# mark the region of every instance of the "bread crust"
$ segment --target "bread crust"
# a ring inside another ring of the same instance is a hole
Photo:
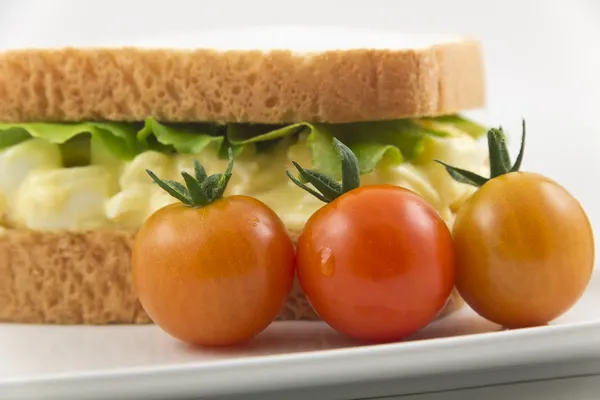
[[[105,120],[126,121],[140,121],[149,116],[170,122],[199,121],[272,123],[306,121],[339,123],[449,114],[483,106],[485,102],[484,71],[480,43],[474,40],[463,40],[417,49],[384,50],[368,49],[327,51],[309,54],[280,50],[268,51],[219,51],[206,49],[182,50],[126,48],[19,50],[0,53],[0,122]]]
[[[27,230],[9,230],[0,232],[0,321],[7,322],[59,324],[86,324],[90,325],[113,324],[141,324],[152,323],[138,301],[132,286],[130,263],[130,256],[135,234],[129,231],[103,230],[82,233],[68,232],[42,232]],[[296,282],[287,303],[278,316],[277,320],[319,320]],[[463,303],[455,289],[440,317],[460,308]],[[296,241],[298,234],[291,233],[292,238]]]

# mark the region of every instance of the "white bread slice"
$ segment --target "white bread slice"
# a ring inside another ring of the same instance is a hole
[[[485,98],[484,70],[480,44],[469,38],[365,32],[335,29],[281,28],[274,30],[225,31],[186,39],[175,48],[120,47],[116,48],[70,48],[14,50],[0,54],[0,122],[105,120],[138,121],[150,116],[166,121],[202,121],[276,123],[301,121],[340,122],[364,121],[449,114],[483,106]]]
[[[149,116],[168,121],[292,122],[296,120],[342,122],[447,114],[482,106],[484,102],[484,78],[479,42],[459,38],[372,34],[332,31],[287,30],[276,33],[260,31],[254,36],[239,32],[223,36],[208,36],[209,42],[196,41],[187,47],[206,47],[194,50],[128,48],[98,49],[18,50],[0,54],[0,121],[141,120]],[[135,233],[109,230],[79,233],[67,232],[40,232],[8,229],[0,233],[0,321],[72,324],[149,323],[148,319],[131,288],[130,253]],[[278,318],[287,320],[318,319],[297,285]],[[442,316],[460,307],[462,301],[455,290]]]
[[[134,236],[133,232],[108,230],[83,233],[62,232],[58,233],[7,229],[0,234],[0,322],[66,324],[142,324],[151,322],[139,303],[132,287],[130,257]],[[281,320],[319,320],[297,283],[285,306],[277,317]],[[441,315],[445,315],[461,307],[463,302],[455,290]],[[291,234],[295,241],[298,234]]]

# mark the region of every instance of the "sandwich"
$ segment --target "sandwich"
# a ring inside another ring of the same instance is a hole
[[[347,47],[338,46],[300,51],[295,48],[221,48],[200,47],[187,49],[130,47],[33,49],[11,50],[0,54],[0,321],[57,324],[122,324],[151,322],[138,302],[131,284],[130,254],[136,231],[154,211],[176,201],[154,184],[146,172],[148,168],[161,177],[181,181],[180,171],[191,171],[196,158],[210,171],[225,170],[230,148],[235,156],[236,167],[227,194],[250,194],[270,206],[283,220],[292,238],[297,238],[305,222],[323,203],[296,188],[285,174],[293,159],[302,165],[337,177],[340,173],[340,162],[331,142],[334,136],[349,146],[358,157],[362,184],[384,183],[407,187],[427,199],[451,227],[457,208],[476,189],[454,181],[434,158],[470,170],[486,170],[487,153],[478,139],[487,129],[464,116],[464,112],[485,106],[485,83],[481,44],[470,38],[387,35],[384,40]],[[298,286],[294,288],[278,320],[318,320]],[[453,311],[462,303],[455,291],[442,314]]]

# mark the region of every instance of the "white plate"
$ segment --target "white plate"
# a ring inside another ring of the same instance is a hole
[[[433,323],[406,342],[385,345],[365,346],[341,336],[320,322],[297,322],[275,323],[247,346],[218,350],[194,349],[173,340],[154,326],[61,327],[0,324],[0,398],[79,398],[167,398],[260,393],[263,399],[266,393],[288,388],[303,389],[327,386],[335,388],[337,396],[353,394],[354,398],[419,392],[477,385],[545,378],[556,375],[600,373],[600,276],[595,276],[584,296],[570,312],[548,326],[518,330],[505,330],[479,317],[466,308],[451,316]],[[555,363],[551,369],[544,367],[544,363]]]

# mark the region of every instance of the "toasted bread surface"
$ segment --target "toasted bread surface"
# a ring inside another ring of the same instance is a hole
[[[140,324],[152,323],[138,301],[131,280],[130,256],[135,234],[130,231],[106,230],[81,233],[65,232],[42,232],[27,230],[9,230],[0,232],[0,321],[26,323],[67,324]],[[282,320],[319,320],[296,282],[286,304],[276,319]],[[459,308],[464,304],[455,289],[441,315],[446,315]],[[296,241],[298,235],[292,232],[292,238]]]
[[[362,48],[299,53],[291,50],[148,49],[131,47],[117,48],[70,48],[17,50],[0,53],[0,122],[32,122],[98,120],[139,121],[151,116],[163,121],[178,122],[215,121],[220,122],[281,123],[303,121],[339,123],[451,114],[483,106],[485,101],[484,69],[479,41],[464,39],[413,48]]]

